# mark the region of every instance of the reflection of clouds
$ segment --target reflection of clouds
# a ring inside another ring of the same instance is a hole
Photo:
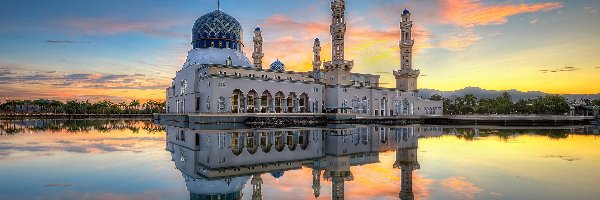
[[[473,183],[465,180],[465,178],[461,177],[452,177],[447,179],[441,180],[439,182],[441,186],[448,189],[456,194],[460,196],[461,199],[474,199],[474,195],[479,192],[483,190],[482,189],[478,187]]]

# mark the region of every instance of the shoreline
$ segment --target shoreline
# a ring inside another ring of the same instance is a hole
[[[269,127],[292,126],[302,125],[306,126],[336,124],[364,124],[397,125],[424,124],[431,125],[484,125],[507,126],[555,126],[578,125],[592,125],[591,122],[595,120],[593,116],[575,116],[553,115],[427,115],[395,116],[358,116],[351,114],[296,113],[292,114],[285,113],[281,114],[257,113],[229,114],[169,114],[162,113],[154,115],[154,120],[163,121],[168,121],[180,123],[205,124],[240,123],[253,127]]]
[[[32,114],[28,115],[16,114],[11,114],[7,115],[0,115],[0,120],[9,120],[32,119],[112,119],[110,118],[119,119],[127,118],[140,119],[147,119],[152,120],[154,114]]]

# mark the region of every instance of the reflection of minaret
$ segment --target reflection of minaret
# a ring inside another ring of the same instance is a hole
[[[313,193],[315,197],[319,197],[320,195],[320,191],[321,187],[320,182],[321,170],[319,169],[313,169],[312,172],[313,182],[312,186],[313,190]]]
[[[252,180],[251,178],[251,183],[253,187],[253,189],[252,200],[262,200],[262,187],[263,181],[260,174],[256,174],[258,175],[253,175]]]
[[[325,179],[332,182],[332,199],[337,200],[344,199],[344,181],[353,181],[353,176],[350,170],[350,157],[326,157],[327,162],[327,166],[324,175]]]
[[[398,147],[396,154],[396,161],[393,167],[401,169],[401,190],[398,197],[402,200],[414,200],[414,195],[412,189],[412,172],[417,169],[421,169],[417,159],[417,146],[411,147]]]

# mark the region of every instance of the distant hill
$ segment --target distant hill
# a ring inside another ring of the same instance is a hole
[[[441,94],[444,98],[455,99],[461,97],[468,94],[474,94],[478,99],[485,98],[495,98],[499,96],[504,92],[508,92],[514,101],[516,101],[519,99],[529,99],[536,98],[540,96],[548,95],[548,93],[537,91],[529,91],[525,92],[519,91],[515,89],[507,90],[488,90],[477,87],[466,87],[460,90],[452,91],[443,91],[432,89],[420,89],[418,94],[424,98],[428,98],[434,94]],[[600,94],[564,94],[563,96],[568,100],[572,100],[589,99],[591,100],[596,99],[600,99]]]

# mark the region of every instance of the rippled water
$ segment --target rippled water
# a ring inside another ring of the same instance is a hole
[[[508,128],[504,127],[379,126],[345,125],[318,128],[256,129],[230,125],[208,126],[177,124],[158,126],[149,121],[115,120],[76,120],[72,121],[40,120],[0,121],[0,199],[207,199],[226,198],[299,199],[369,199],[596,199],[600,196],[600,139],[597,127]]]

